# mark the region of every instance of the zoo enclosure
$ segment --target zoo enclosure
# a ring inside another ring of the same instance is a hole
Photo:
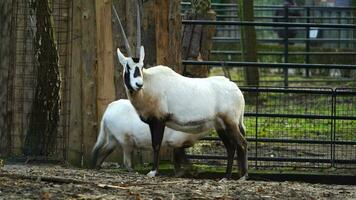
[[[314,89],[306,88],[255,88],[242,88],[245,94],[256,98],[247,104],[246,124],[248,128],[248,138],[250,142],[250,159],[256,168],[288,166],[325,167],[355,167],[355,143],[356,139],[354,132],[356,111],[352,103],[355,102],[355,89],[341,89],[333,90],[329,88]],[[14,5],[15,12],[13,14],[15,31],[13,33],[14,49],[16,56],[12,58],[12,68],[8,71],[12,81],[7,86],[9,100],[7,103],[9,114],[10,131],[7,136],[11,139],[9,155],[20,156],[28,123],[28,117],[33,99],[36,69],[37,66],[33,54],[33,33],[34,27],[29,10],[28,1],[18,0]],[[66,1],[57,0],[53,1],[54,19],[56,29],[60,60],[60,72],[63,78],[61,96],[61,116],[59,126],[59,134],[56,138],[55,152],[49,157],[59,160],[66,160],[65,152],[69,131],[69,117],[70,111],[68,94],[70,90],[69,83],[72,78],[70,67],[67,57],[71,54],[70,39],[75,40],[79,35],[70,36],[70,10]],[[321,69],[326,68],[355,70],[355,65],[333,64],[273,63],[254,63],[227,61],[183,61],[184,64],[197,65],[205,64],[213,67],[238,68],[249,66],[262,69],[279,68],[308,68]],[[326,25],[299,23],[260,23],[228,21],[224,22],[215,22],[216,24],[239,26],[240,25],[257,25],[287,27],[298,26],[302,29],[317,26],[321,27]],[[294,99],[303,98],[310,103],[303,106],[289,109],[288,105],[301,103]],[[205,158],[223,158],[222,154],[212,152],[213,157]],[[354,25],[345,24],[343,28],[355,29]],[[182,23],[210,23],[212,22],[186,21]],[[286,124],[293,127],[297,123],[302,127],[286,128]],[[209,143],[219,142],[212,138],[208,138]],[[330,25],[326,26],[340,28],[344,25]],[[263,125],[273,125],[268,131]],[[319,112],[317,105],[322,105],[323,109]],[[306,114],[309,109],[311,114]],[[203,158],[196,154],[197,158]],[[268,97],[273,99],[267,101]],[[271,105],[266,104],[270,101]]]
[[[353,104],[356,99],[355,88],[335,89],[330,88],[260,87],[240,87],[246,96],[247,104],[246,114],[247,134],[249,145],[249,160],[255,169],[288,167],[293,168],[356,168],[356,136],[354,132],[356,128],[356,108]],[[334,43],[349,42],[349,45],[354,46],[355,39],[326,39],[310,38],[310,29],[315,27],[325,30],[344,30],[352,33],[356,28],[352,22],[348,24],[314,23],[309,22],[313,18],[308,15],[304,22],[288,23],[288,16],[284,16],[287,22],[262,22],[228,21],[183,20],[183,24],[215,25],[226,31],[237,31],[236,26],[247,26],[270,27],[281,29],[287,31],[296,27],[300,30],[305,30],[305,39],[290,39],[286,37],[282,39],[258,40],[258,42],[282,42],[284,52],[259,52],[265,55],[282,55],[285,63],[251,62],[238,62],[229,60],[209,61],[200,61],[184,60],[183,65],[208,65],[212,68],[216,67],[227,68],[256,67],[262,69],[284,68],[284,86],[288,86],[288,68],[305,69],[347,69],[355,72],[356,64],[331,64],[309,63],[311,55],[321,55],[325,52],[310,52],[311,42],[318,41]],[[196,147],[189,149],[190,157],[200,163],[215,164],[222,165],[221,159],[225,159],[225,152],[217,137],[213,135],[204,139]],[[289,48],[291,42],[305,42],[305,51],[296,54],[305,55],[305,63],[289,63],[288,59],[290,55]],[[330,52],[326,55],[354,55],[355,51],[351,48],[346,52]],[[235,42],[241,39],[228,37],[214,38],[221,42]],[[215,50],[213,54],[241,54],[241,51],[223,51]],[[322,7],[305,7],[308,13],[313,9],[325,9]],[[266,9],[272,9],[276,6],[260,6]],[[276,7],[280,9],[284,9],[288,14],[288,7]],[[354,20],[354,17],[346,17],[347,20]],[[335,8],[349,10],[354,8]],[[236,6],[235,3],[227,6]]]

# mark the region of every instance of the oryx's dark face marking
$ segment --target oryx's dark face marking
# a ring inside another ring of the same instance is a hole
[[[119,48],[117,50],[118,57],[119,61],[123,67],[124,68],[123,73],[125,87],[131,92],[132,92],[140,90],[143,86],[143,74],[142,70],[143,70],[144,55],[145,55],[143,46],[141,46],[140,51],[140,58],[125,57],[121,52]]]
[[[140,90],[143,86],[143,80],[142,69],[143,67],[141,63],[139,63],[139,59],[135,58],[129,59],[131,58],[129,58],[124,69],[124,81],[125,85],[130,92],[131,90],[131,92]]]

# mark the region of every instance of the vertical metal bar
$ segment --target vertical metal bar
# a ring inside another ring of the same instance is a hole
[[[305,42],[306,41],[305,45],[306,51],[305,57],[305,61],[308,65],[310,62],[310,28],[308,25],[306,28],[306,38]],[[306,7],[307,23],[310,23],[310,7]],[[306,77],[309,77],[310,73],[309,75],[309,68],[304,69],[306,70]]]
[[[332,89],[332,109],[331,113],[333,118],[331,121],[331,167],[335,167],[335,156],[336,152],[335,151],[336,131],[336,106],[337,102],[336,101],[337,93],[337,89]]]
[[[284,45],[284,63],[288,63],[288,53],[289,55],[288,48],[289,44],[288,37],[288,26],[285,26],[284,29],[284,41],[283,39]],[[284,72],[284,86],[287,87],[288,87],[288,67],[286,66],[285,65],[283,70]],[[289,13],[289,9],[287,5],[285,5],[284,8],[284,16],[285,22],[288,22],[289,20],[289,16],[288,18]]]
[[[258,109],[259,101],[258,103],[259,99],[258,97],[259,95],[259,89],[257,85],[256,88],[256,93],[255,91],[256,99],[256,105],[255,103],[256,107],[255,109],[256,114],[255,119],[255,140],[256,138],[255,143],[255,169],[259,168],[258,167],[257,159],[258,157],[258,139],[257,141],[258,137]]]

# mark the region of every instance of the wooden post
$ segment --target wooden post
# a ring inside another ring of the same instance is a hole
[[[98,119],[100,120],[104,111],[109,103],[115,100],[114,72],[113,47],[112,35],[111,12],[111,7],[112,3],[111,0],[101,1],[103,0],[96,0],[96,8],[97,30],[97,58],[98,62],[97,75],[97,86],[98,84],[97,93]]]
[[[91,159],[91,151],[97,138],[100,119],[108,103],[112,102],[115,98],[114,76],[113,63],[112,29],[111,24],[111,1],[92,0],[88,1],[73,1],[73,28],[72,43],[73,47],[72,58],[72,76],[71,83],[70,128],[68,140],[68,162],[74,165],[88,167]]]
[[[89,1],[83,1],[82,8],[83,12],[82,21],[82,50],[81,54],[83,60],[82,61],[82,114],[83,126],[82,124],[83,132],[83,165],[88,168],[91,155],[91,151],[96,139],[97,134],[98,130],[97,105],[97,69],[96,38],[96,22],[95,1],[91,0]]]
[[[156,37],[155,41],[156,57],[156,64],[161,65],[165,65],[171,68],[178,73],[182,73],[181,62],[181,47],[180,43],[181,37],[181,28],[180,5],[180,1],[174,0],[160,1],[162,0],[156,0],[154,11],[155,15],[155,33]],[[161,152],[161,159],[169,160],[172,154],[170,150]]]
[[[82,128],[83,124],[82,119],[82,94],[81,90],[82,84],[82,59],[81,54],[82,44],[81,39],[82,41],[82,28],[81,24],[83,12],[81,8],[81,1],[73,1],[72,6],[73,11],[70,16],[72,16],[72,27],[70,39],[72,48],[71,57],[71,70],[70,74],[72,75],[70,82],[70,116],[69,122],[70,126],[69,131],[67,147],[67,161],[71,164],[75,166],[81,166],[82,162],[82,135],[83,131]]]
[[[98,62],[97,71],[97,111],[98,127],[99,127],[102,116],[108,104],[116,99],[114,79],[114,52],[117,51],[113,49],[112,22],[111,24],[112,16],[112,0],[96,0],[96,19],[97,41],[97,64]],[[91,142],[93,145],[96,140],[97,136],[91,138],[92,141],[88,141],[90,145]],[[119,157],[115,154],[116,160]]]
[[[71,85],[70,110],[70,126],[68,140],[68,162],[76,166],[88,166],[90,158],[90,153],[97,134],[97,118],[96,85],[96,42],[92,42],[96,40],[96,33],[92,30],[96,30],[95,17],[95,4],[94,0],[88,1],[73,1],[73,27],[72,44],[73,48],[72,55],[72,75],[70,85]]]

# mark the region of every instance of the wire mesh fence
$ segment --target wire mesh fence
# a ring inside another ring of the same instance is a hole
[[[249,142],[249,155],[250,167],[257,169],[274,168],[329,168],[333,167],[346,168],[356,168],[356,140],[354,131],[356,127],[355,108],[353,104],[355,101],[355,89],[309,88],[255,88],[243,87],[242,90],[247,100],[245,115],[245,124],[247,128],[247,138]],[[215,134],[213,134],[188,151],[190,155],[196,162],[203,163],[220,165],[225,163],[225,154],[224,147]]]
[[[28,133],[30,124],[30,116],[35,115],[38,111],[33,109],[34,102],[36,91],[38,70],[40,66],[35,48],[36,44],[37,22],[38,13],[35,13],[34,6],[35,1],[20,0],[12,1],[12,42],[10,48],[14,49],[14,54],[8,72],[10,75],[8,87],[7,86],[8,96],[7,105],[9,112],[6,117],[7,122],[8,137],[10,145],[8,155],[13,156],[20,157],[24,155],[25,139]],[[60,103],[58,129],[57,133],[53,139],[55,140],[54,145],[50,147],[51,149],[42,159],[50,159],[63,160],[65,156],[64,152],[67,127],[66,118],[68,110],[66,106],[68,103],[66,95],[68,91],[66,75],[69,67],[67,58],[68,54],[69,18],[69,10],[68,1],[64,0],[55,0],[50,2],[49,7],[53,22],[52,26],[54,42],[56,43],[56,50],[59,57],[58,62],[59,73],[62,78],[60,82]],[[46,123],[37,120],[34,124]]]

